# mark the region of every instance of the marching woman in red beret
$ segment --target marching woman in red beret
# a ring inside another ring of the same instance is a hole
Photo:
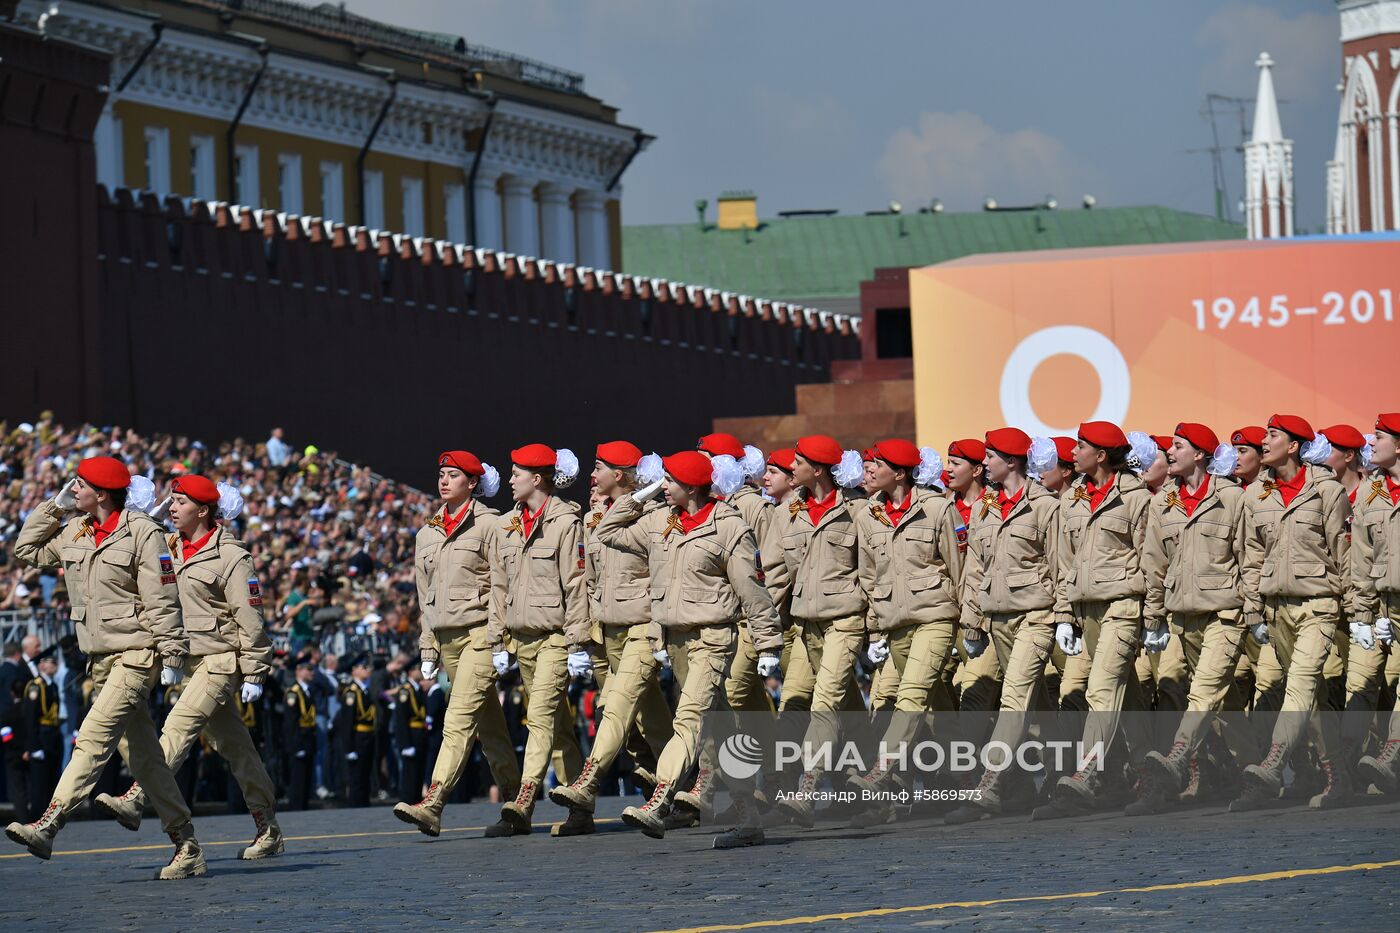
[[[949,445],[947,460],[948,486],[969,538],[975,535],[981,524],[991,516],[995,507],[995,495],[988,492],[985,463],[987,452],[985,441],[974,438],[955,440]],[[974,657],[969,655],[959,639],[954,647],[960,661],[951,679],[958,692],[956,708],[965,712],[977,711],[990,713],[997,709],[1002,672],[995,652],[984,652]],[[951,696],[937,698],[940,708],[950,705]]]
[[[519,792],[520,770],[497,692],[497,675],[487,634],[492,588],[490,555],[496,547],[500,513],[482,501],[499,491],[498,472],[467,450],[441,452],[437,460],[437,485],[443,504],[417,533],[415,544],[415,577],[420,611],[422,672],[429,683],[445,672],[452,685],[440,730],[442,739],[425,797],[415,805],[404,801],[394,807],[395,816],[430,836],[440,835],[442,809],[465,771],[474,742],[478,738],[502,797],[512,798]],[[509,836],[515,831],[503,820],[487,828],[487,836]],[[416,796],[416,787],[403,792]]]
[[[238,702],[255,703],[262,697],[264,679],[271,673],[272,646],[263,627],[262,592],[248,547],[234,535],[227,523],[241,515],[244,500],[236,488],[190,473],[174,480],[170,497],[155,510],[154,517],[167,517],[177,532],[168,539],[190,646],[185,665],[188,681],[164,723],[160,739],[164,756],[172,771],[178,771],[200,736],[226,761],[243,794],[256,825],[255,839],[239,856],[249,861],[274,856],[284,851],[284,841],[275,815],[276,791],[237,707]],[[138,781],[119,797],[100,793],[95,802],[131,831],[139,828],[147,797]]]
[[[122,739],[128,743],[127,764],[146,791],[176,849],[171,861],[156,877],[174,879],[206,874],[205,859],[194,835],[190,812],[167,765],[149,707],[149,696],[157,682],[170,686],[182,679],[189,640],[184,629],[173,558],[160,526],[146,511],[153,503],[149,480],[143,480],[145,503],[127,502],[134,480],[123,463],[109,456],[82,460],[76,478],[27,517],[15,543],[16,558],[38,567],[63,568],[80,649],[88,656],[96,693],[53,797],[39,821],[9,824],[7,836],[44,860],[51,857],[52,841],[69,816],[89,795]],[[64,518],[75,509],[84,516],[65,523]]]
[[[1135,469],[1158,452],[1157,444],[1148,437],[1137,452],[1121,428],[1111,423],[1098,421],[1081,424],[1076,449],[1076,468],[1080,475],[1069,495],[1060,500],[1060,534],[1055,608],[1056,640],[1067,656],[1079,653],[1086,646],[1092,658],[1086,696],[1090,711],[1083,737],[1084,747],[1108,749],[1122,723],[1132,764],[1140,768],[1151,739],[1142,717],[1122,718],[1123,710],[1145,710],[1134,664],[1143,633],[1143,599],[1146,587],[1139,560],[1151,497]],[[1103,774],[1091,765],[1056,782],[1052,803],[1035,811],[1038,819],[1068,815],[1074,806],[1093,806],[1103,789]]]
[[[1237,458],[1234,476],[1243,486],[1248,486],[1256,480],[1263,468],[1261,460],[1266,432],[1265,427],[1252,425],[1239,428],[1232,433],[1230,443],[1235,447]]]
[[[527,697],[529,731],[518,794],[501,808],[502,820],[520,834],[529,834],[537,793],[556,750],[556,774],[568,783],[583,767],[567,696],[568,677],[590,675],[593,667],[585,574],[586,558],[579,506],[554,495],[557,490],[572,484],[580,469],[574,453],[535,442],[513,450],[510,486],[516,508],[502,517],[495,547],[492,551],[492,596],[487,641],[498,674],[505,674],[514,656]]]
[[[1277,797],[1283,786],[1284,767],[1298,742],[1312,732],[1325,777],[1325,787],[1309,801],[1314,809],[1344,805],[1353,793],[1349,762],[1345,761],[1340,732],[1333,716],[1313,717],[1319,706],[1323,667],[1351,600],[1353,583],[1348,571],[1351,504],[1342,485],[1325,465],[1331,445],[1300,416],[1276,413],[1268,422],[1261,460],[1267,472],[1247,488],[1244,501],[1248,555],[1244,581],[1245,619],[1259,638],[1272,644],[1284,673],[1284,697],[1267,755],[1260,764],[1246,767],[1244,792],[1231,804],[1231,811],[1260,809]]]
[[[1074,468],[1074,449],[1077,443],[1073,437],[1058,436],[1050,438],[1056,449],[1056,461],[1033,476],[1044,488],[1057,498],[1071,485],[1076,475]]]
[[[1352,539],[1352,566],[1354,589],[1352,610],[1354,639],[1367,638],[1394,651],[1394,625],[1400,618],[1400,413],[1385,413],[1378,416],[1369,460],[1375,472],[1358,497],[1357,512]],[[1400,786],[1400,705],[1390,714],[1386,739],[1378,751],[1361,759],[1357,766],[1363,784],[1369,781],[1386,793],[1394,793]]]
[[[621,819],[653,838],[664,838],[667,817],[676,783],[698,760],[703,715],[713,709],[728,709],[724,679],[736,649],[739,623],[747,623],[764,676],[777,673],[783,640],[773,602],[764,584],[755,534],[736,509],[714,496],[731,493],[743,480],[741,468],[725,472],[699,451],[684,451],[663,459],[665,478],[617,499],[596,530],[605,546],[648,552],[652,623],[657,652],[668,659],[681,690],[673,721],[673,735],[659,758],[655,791],[643,806],[625,808]],[[715,848],[735,848],[764,842],[751,781],[731,783],[739,827],[715,838]],[[647,511],[646,503],[664,487],[666,508]]]

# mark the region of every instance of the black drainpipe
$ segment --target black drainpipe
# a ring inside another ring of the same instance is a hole
[[[356,168],[358,199],[358,221],[361,226],[366,225],[365,208],[365,162],[371,147],[396,97],[397,91],[397,74],[389,74],[384,77],[390,86],[390,93],[383,103],[367,138],[357,157]]]
[[[143,49],[137,59],[119,82],[116,88],[116,93],[122,92],[143,66],[161,38],[165,27],[163,22],[158,21],[151,24],[153,37]]]
[[[474,246],[479,243],[477,227],[477,207],[475,183],[481,161],[487,145],[487,141],[491,129],[498,98],[493,95],[489,98],[487,115],[483,124],[483,128],[467,179],[467,185],[469,201],[469,222],[470,244]]]
[[[225,141],[228,188],[231,203],[237,203],[239,199],[237,188],[236,155],[235,135],[243,117],[268,66],[269,48],[268,43],[262,43],[257,50],[261,60],[260,64],[245,92],[233,119],[226,131]],[[259,205],[247,205],[254,208]]]
[[[620,180],[623,174],[641,150],[647,140],[651,138],[645,133],[639,132],[635,134],[634,143],[634,148],[625,161],[613,177],[605,190],[607,192],[612,192]]]

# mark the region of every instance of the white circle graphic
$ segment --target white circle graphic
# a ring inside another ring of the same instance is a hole
[[[1062,354],[1080,357],[1092,365],[1100,381],[1100,399],[1094,412],[1088,420],[1100,420],[1121,423],[1127,414],[1131,392],[1131,378],[1126,361],[1117,346],[1105,335],[1091,328],[1075,325],[1060,325],[1036,331],[1022,340],[1007,358],[1000,383],[1000,403],[1006,423],[1020,427],[1029,434],[1048,436],[1074,434],[1078,426],[1053,426],[1045,424],[1037,415],[1029,394],[1030,381],[1037,367],[1048,358]]]
[[[733,779],[742,780],[752,777],[760,770],[762,759],[762,749],[758,740],[744,733],[737,733],[726,738],[718,750],[717,759],[722,772]]]

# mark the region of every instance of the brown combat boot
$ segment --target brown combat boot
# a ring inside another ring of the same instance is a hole
[[[240,860],[257,860],[275,856],[285,851],[285,842],[274,812],[270,811],[250,810],[255,823],[256,829],[255,837],[251,844],[241,851]]]
[[[536,799],[537,781],[522,780],[518,794],[514,800],[503,805],[501,809],[501,821],[510,825],[516,834],[525,835],[531,832],[531,822]]]
[[[849,777],[847,783],[859,790],[870,793],[876,793],[881,792],[889,781],[891,774],[886,760],[882,759],[874,767],[864,775],[856,775]]]
[[[593,814],[587,811],[571,808],[565,821],[553,825],[549,834],[553,837],[562,837],[595,834],[596,830]]]
[[[169,833],[169,839],[177,846],[170,862],[156,873],[155,880],[177,880],[206,874],[207,868],[201,847],[194,836],[192,823],[188,822],[176,831]]]
[[[779,799],[775,806],[789,815],[793,822],[805,828],[812,828],[815,823],[815,800],[821,772],[817,770],[804,771],[799,781],[796,791]]]
[[[1169,753],[1165,756],[1155,750],[1147,752],[1144,764],[1148,771],[1152,773],[1165,788],[1179,793],[1186,785],[1190,766],[1188,762],[1195,759],[1188,759],[1186,742],[1173,742]]]
[[[393,809],[394,815],[402,821],[414,825],[423,833],[431,837],[439,837],[441,830],[440,819],[444,804],[445,793],[441,784],[437,782],[430,784],[426,796],[415,806],[400,801]]]
[[[642,791],[644,795],[649,797],[654,790],[658,780],[654,770],[646,768],[639,764],[634,764],[632,776],[634,782]]]
[[[1264,759],[1258,765],[1250,765],[1245,768],[1243,774],[1246,787],[1246,796],[1251,789],[1265,795],[1277,797],[1283,786],[1282,770],[1288,747],[1279,743],[1273,743]]]
[[[623,822],[640,830],[649,837],[659,839],[664,838],[666,829],[665,819],[670,807],[671,786],[665,782],[659,782],[647,802],[641,807],[630,806],[624,809],[621,815]]]
[[[713,818],[713,802],[715,790],[713,773],[711,769],[702,767],[697,770],[695,782],[689,790],[676,793],[672,801],[672,810],[678,818],[683,818],[688,814],[693,815],[695,823],[706,821]]]
[[[1055,785],[1053,793],[1053,801],[1063,806],[1074,806],[1091,808],[1096,804],[1102,780],[1097,770],[1081,770],[1072,775],[1060,778]]]
[[[1124,807],[1124,815],[1130,817],[1150,815],[1162,812],[1167,809],[1167,792],[1157,777],[1155,772],[1143,767],[1138,770],[1138,780],[1135,788],[1136,798]]]
[[[1394,793],[1397,788],[1397,766],[1400,762],[1400,738],[1387,741],[1377,755],[1362,757],[1358,763],[1359,776],[1385,793]]]
[[[548,795],[551,801],[557,804],[585,814],[592,814],[595,810],[599,776],[598,763],[591,757],[586,760],[577,778],[568,785],[560,785],[550,790]]]
[[[997,787],[1000,777],[1000,772],[987,769],[983,773],[969,800],[945,815],[944,819],[945,825],[958,825],[983,820],[999,813],[1002,807]]]
[[[765,840],[761,819],[754,801],[748,793],[740,792],[734,796],[733,806],[738,818],[738,825],[716,836],[711,846],[716,849],[731,849],[764,844]]]
[[[1332,809],[1342,807],[1351,803],[1355,792],[1351,775],[1345,760],[1342,756],[1334,756],[1321,762],[1320,767],[1326,778],[1326,782],[1322,791],[1309,800],[1309,807],[1313,809]]]
[[[118,798],[107,794],[99,794],[94,801],[98,808],[107,812],[110,816],[114,817],[121,826],[132,831],[139,830],[144,811],[145,797],[139,782],[133,782],[126,792]]]
[[[57,802],[51,802],[39,819],[31,823],[25,824],[13,822],[7,827],[6,834],[12,841],[25,846],[31,854],[41,859],[50,860],[52,853],[52,841],[66,822],[66,815]]]

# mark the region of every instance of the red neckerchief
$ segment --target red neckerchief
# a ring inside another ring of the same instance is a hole
[[[1020,501],[1025,491],[1025,486],[1014,495],[1009,497],[1002,491],[998,492],[997,501],[1000,508],[1001,519],[1005,521],[1011,512]]]
[[[104,522],[94,524],[93,529],[94,543],[94,547],[100,546],[107,537],[113,533],[116,529],[121,517],[121,510],[113,512]]]
[[[1386,475],[1385,480],[1386,488],[1392,500],[1392,505],[1400,504],[1400,482],[1395,481],[1390,477]]]
[[[807,513],[812,524],[816,526],[824,515],[835,505],[837,500],[838,490],[834,488],[823,500],[809,500],[807,507]]]
[[[884,507],[884,513],[890,520],[893,525],[898,525],[901,520],[912,504],[912,488],[910,492],[906,497],[902,504],[895,505],[892,500],[887,501]]]
[[[203,547],[211,538],[217,529],[216,527],[197,540],[191,541],[182,534],[180,538],[182,547],[182,561],[187,561]]]
[[[1307,478],[1306,467],[1300,467],[1291,481],[1275,480],[1275,487],[1280,494],[1284,505],[1288,507],[1301,490]]]
[[[1086,479],[1086,490],[1090,496],[1090,506],[1091,512],[1096,510],[1113,487],[1116,479],[1116,474],[1111,474],[1109,480],[1101,487],[1096,487],[1093,482]]]
[[[535,513],[531,513],[526,505],[522,503],[521,510],[522,537],[527,538],[530,536],[534,523],[541,517],[548,504],[548,498]]]
[[[971,512],[972,508],[971,504],[965,502],[960,495],[956,495],[953,500],[955,506],[960,514],[962,524],[966,527],[970,522]]]
[[[1350,502],[1354,508],[1356,504],[1357,493],[1359,492],[1360,486],[1359,486],[1348,493],[1348,497]]]
[[[713,511],[717,501],[712,499],[694,513],[681,511],[678,515],[682,533],[686,534],[705,523]]]
[[[450,537],[455,529],[470,509],[471,503],[469,499],[455,516],[450,513],[445,505],[444,508],[444,514],[442,522],[444,535]]]
[[[1208,474],[1200,487],[1194,491],[1190,490],[1184,482],[1178,483],[1178,493],[1183,509],[1189,518],[1209,493],[1211,483],[1211,479]]]

